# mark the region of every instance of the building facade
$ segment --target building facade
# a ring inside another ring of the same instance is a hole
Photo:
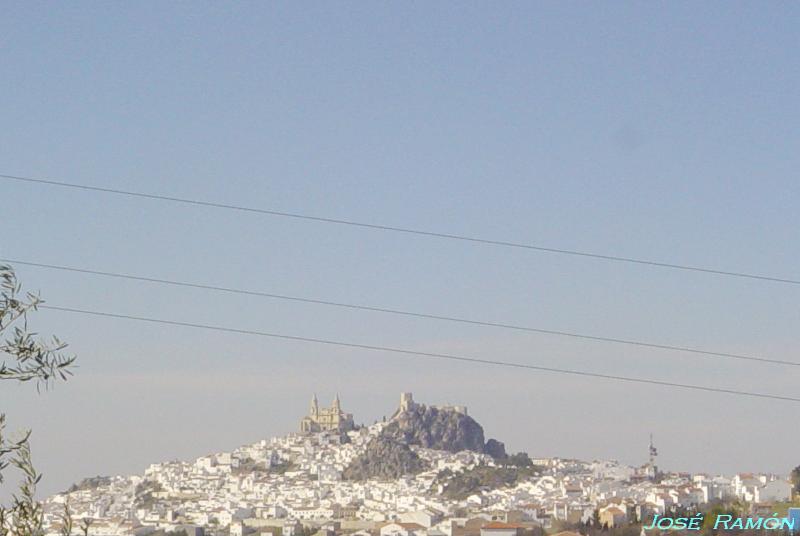
[[[300,431],[304,433],[312,433],[326,431],[333,431],[346,432],[354,429],[353,415],[342,411],[338,394],[337,394],[331,407],[327,408],[320,408],[318,402],[316,395],[314,395],[311,402],[309,414],[300,421]]]

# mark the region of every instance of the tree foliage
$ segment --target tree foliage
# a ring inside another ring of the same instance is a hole
[[[455,500],[462,500],[485,489],[496,489],[515,486],[520,482],[532,479],[540,475],[540,469],[535,466],[522,467],[508,466],[493,466],[482,464],[461,472],[455,473],[448,469],[439,472],[433,485],[442,487],[442,495],[447,498]]]
[[[24,382],[35,381],[38,389],[49,386],[55,380],[67,380],[76,357],[62,354],[66,344],[54,336],[48,341],[40,339],[37,334],[29,330],[28,321],[29,314],[35,311],[43,302],[37,294],[23,291],[12,268],[6,265],[0,265],[0,334],[4,339],[0,344],[0,380],[12,380]]]
[[[503,459],[503,464],[508,466],[523,467],[533,467],[534,465],[528,454],[525,452],[520,452],[508,456],[504,461]]]
[[[12,268],[6,265],[0,265],[0,380],[35,383],[38,391],[51,385],[58,380],[66,380],[70,375],[76,358],[62,353],[67,345],[55,337],[45,341],[29,329],[28,318],[43,302],[37,294],[24,292]],[[0,483],[2,483],[4,470],[10,467],[16,469],[22,476],[17,492],[13,495],[8,506],[0,505],[0,536],[38,536],[42,534],[43,513],[42,506],[35,498],[36,487],[42,477],[32,464],[30,444],[30,431],[24,433],[17,439],[9,439],[5,432],[6,417],[0,413]],[[71,531],[71,520],[63,525]]]
[[[797,466],[792,470],[791,475],[791,481],[793,484],[795,492],[800,493],[800,466]]]

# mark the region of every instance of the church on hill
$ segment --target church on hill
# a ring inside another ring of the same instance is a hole
[[[312,433],[324,431],[333,431],[346,432],[354,429],[353,415],[342,411],[338,394],[337,394],[331,407],[327,408],[320,408],[316,395],[314,395],[311,402],[309,414],[300,421],[300,431],[303,433]]]

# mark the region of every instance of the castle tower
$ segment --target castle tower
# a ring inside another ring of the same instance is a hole
[[[400,402],[399,411],[402,412],[410,411],[415,408],[415,404],[413,400],[413,395],[409,392],[404,392],[406,393],[401,393],[400,398]]]

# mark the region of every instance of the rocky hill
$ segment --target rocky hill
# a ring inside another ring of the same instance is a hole
[[[440,408],[418,404],[403,411],[398,411],[382,432],[382,436],[410,445],[416,445],[426,448],[455,452],[466,450],[488,454],[496,458],[502,458],[506,456],[504,445],[499,441],[491,439],[485,443],[483,427],[465,413],[452,408]]]
[[[370,441],[364,453],[351,463],[342,473],[342,479],[361,481],[370,479],[391,480],[406,475],[412,475],[417,474],[429,468],[428,464],[423,460],[406,444],[389,437],[380,436]]]
[[[415,403],[412,407],[398,410],[376,438],[371,441],[366,450],[347,467],[342,477],[349,480],[392,479],[405,475],[415,475],[429,468],[427,464],[409,447],[414,446],[450,452],[457,452],[466,450],[490,455],[500,460],[507,457],[503,443],[493,439],[484,442],[484,431],[480,424],[465,413],[454,408],[439,408]]]

